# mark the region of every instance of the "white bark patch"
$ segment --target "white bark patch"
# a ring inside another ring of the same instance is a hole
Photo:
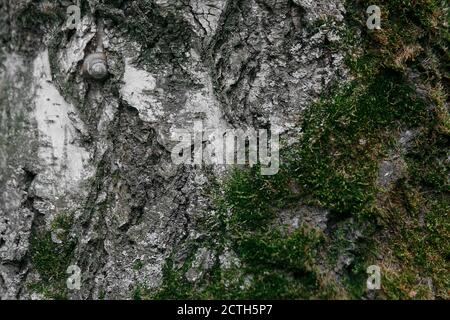
[[[69,117],[69,113],[75,113],[74,107],[70,104],[66,102],[52,82],[49,62],[48,51],[46,50],[38,55],[34,62],[34,66],[33,75],[36,86],[35,99],[35,111],[34,116],[37,123],[39,135],[39,148],[38,152],[39,158],[44,169],[37,177],[35,186],[36,190],[45,193],[40,196],[49,196],[67,193],[68,189],[76,188],[79,183],[89,176],[88,164],[89,154],[86,150],[76,144],[77,135],[74,126]],[[40,186],[40,182],[44,184]]]
[[[150,122],[154,122],[158,121],[158,118],[164,115],[161,102],[152,94],[156,87],[156,80],[154,76],[142,69],[137,69],[131,65],[130,59],[125,62],[125,70],[123,78],[124,84],[121,89],[121,98],[130,105],[138,110],[140,118],[144,121]]]

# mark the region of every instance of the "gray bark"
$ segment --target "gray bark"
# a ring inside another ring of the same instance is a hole
[[[343,21],[344,8],[341,1],[329,0],[312,1],[300,0],[199,0],[81,1],[82,22],[78,30],[69,30],[65,25],[67,8],[72,1],[1,0],[0,27],[2,45],[0,79],[0,299],[43,298],[28,289],[27,284],[40,277],[30,262],[30,241],[33,234],[49,229],[57,216],[68,214],[75,218],[70,237],[78,239],[72,262],[82,268],[82,288],[71,298],[130,298],[133,287],[141,282],[154,289],[161,284],[163,265],[174,249],[203,236],[197,222],[214,209],[198,176],[210,180],[221,175],[229,168],[216,166],[208,168],[177,166],[171,162],[170,151],[175,143],[169,139],[172,128],[192,128],[193,120],[202,119],[206,128],[264,128],[272,116],[287,134],[294,132],[303,112],[330,84],[347,79],[342,53],[330,51],[328,44],[339,40],[338,31]],[[95,50],[97,43],[96,30],[101,21],[104,25],[103,45],[107,56],[109,76],[103,81],[90,79],[83,75],[82,64],[87,55]],[[144,265],[138,270],[133,267],[138,260]],[[319,26],[325,18],[333,22]]]

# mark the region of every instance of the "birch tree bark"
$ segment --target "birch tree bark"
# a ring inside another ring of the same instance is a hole
[[[69,29],[67,8],[77,3],[69,1],[0,0],[0,38],[2,44],[0,82],[0,299],[46,298],[33,284],[47,281],[54,292],[66,286],[65,261],[52,261],[57,277],[39,271],[33,264],[33,237],[51,231],[49,243],[62,243],[70,264],[81,268],[81,290],[68,292],[69,298],[130,298],[135,284],[144,283],[150,288],[161,286],[163,266],[176,249],[205,236],[198,227],[199,221],[214,211],[204,186],[228,170],[225,166],[201,167],[176,166],[171,159],[171,129],[191,129],[195,120],[201,119],[207,128],[267,128],[271,116],[287,136],[298,129],[296,125],[302,114],[330,85],[348,79],[342,53],[330,49],[330,45],[339,41],[338,31],[343,23],[344,7],[340,0],[309,1],[303,0],[190,0],[80,1],[81,20],[75,29]],[[82,71],[85,58],[97,50],[100,40],[106,55],[108,74],[102,81],[88,77]],[[199,251],[207,266],[211,253]],[[190,272],[191,281],[196,281],[198,274]],[[178,254],[178,263],[183,263],[183,254]],[[100,38],[98,27],[103,24]]]

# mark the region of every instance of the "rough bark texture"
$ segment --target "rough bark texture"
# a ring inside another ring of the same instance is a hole
[[[202,194],[202,184],[196,178],[205,169],[174,166],[171,161],[170,128],[191,128],[193,120],[202,119],[208,128],[263,127],[271,116],[276,116],[285,130],[291,130],[305,108],[332,82],[346,77],[341,55],[329,52],[323,44],[339,40],[335,32],[343,18],[344,9],[340,1],[284,1],[258,0],[245,1],[179,0],[82,2],[82,26],[75,31],[64,27],[66,8],[71,1],[34,2],[30,0],[10,1],[2,0],[0,14],[3,45],[1,82],[0,171],[0,298],[31,298],[26,284],[39,276],[30,264],[29,246],[32,234],[50,228],[56,217],[69,214],[75,218],[70,237],[78,239],[71,263],[82,267],[83,286],[77,298],[129,298],[135,283],[145,282],[149,287],[157,287],[161,282],[163,265],[176,246],[199,237],[196,221],[210,210],[208,198]],[[82,61],[96,47],[96,28],[100,20],[105,22],[105,44],[110,76],[101,82],[85,78],[81,70]],[[335,21],[328,30],[314,30],[313,23],[326,18]],[[220,175],[221,169],[214,168],[205,176]],[[140,270],[133,268],[138,260],[144,264]]]
[[[338,293],[344,284],[364,247],[358,242],[373,221],[359,219],[367,206],[384,231],[368,235],[382,251],[372,259],[396,276],[402,273],[402,260],[427,238],[426,251],[411,263],[411,276],[405,276],[406,286],[387,279],[388,297],[398,297],[397,287],[413,298],[423,289],[425,297],[448,297],[448,276],[444,271],[449,258],[442,253],[449,240],[444,191],[448,177],[448,136],[442,115],[439,124],[428,115],[447,108],[444,85],[449,78],[439,61],[446,44],[428,46],[421,28],[408,27],[404,36],[388,26],[369,40],[379,46],[371,51],[375,63],[363,61],[361,69],[373,78],[331,102],[339,107],[307,118],[319,98],[327,96],[331,87],[351,82],[354,75],[343,61],[350,56],[343,46],[360,41],[361,31],[347,33],[346,11],[342,0],[80,0],[81,22],[76,30],[67,27],[67,10],[75,1],[0,0],[0,173],[0,299],[39,299],[54,298],[89,299],[128,299],[163,287],[167,262],[176,265],[187,282],[195,285],[218,262],[223,269],[242,265],[239,257],[230,246],[218,253],[201,242],[214,236],[203,224],[218,211],[210,190],[216,181],[228,176],[229,166],[176,166],[171,159],[173,129],[192,129],[195,121],[202,120],[205,128],[215,129],[280,127],[288,147],[300,136],[305,134],[312,149],[298,152],[313,163],[297,167],[310,174],[296,185],[289,180],[289,193],[298,194],[309,188],[312,196],[277,211],[274,228],[285,225],[295,241],[292,250],[280,241],[280,255],[293,251],[299,261],[306,260],[293,249],[310,248],[308,235],[290,232],[304,224],[327,236],[329,253],[316,252],[314,270],[280,271],[287,287],[292,281],[295,293],[303,290],[302,278],[310,272],[319,275],[314,283],[336,283]],[[83,71],[83,63],[102,41],[107,58],[108,76],[102,80],[91,79]],[[423,52],[418,62],[429,78],[435,77],[427,89],[436,99],[425,107],[416,103],[421,95],[421,74],[413,73],[406,64]],[[68,265],[80,266],[82,281],[81,290],[67,290]],[[418,171],[428,172],[428,163],[442,175],[429,174],[433,183],[413,183]],[[422,11],[431,16],[432,34],[437,34],[438,17],[426,8]],[[409,230],[415,231],[410,249],[403,239]],[[355,1],[360,15],[365,16],[365,1]],[[279,268],[298,260],[288,258],[274,265]],[[310,128],[304,132],[299,123],[311,118]],[[393,255],[392,243],[407,251]],[[390,22],[402,21],[402,8]],[[245,275],[242,288],[252,281],[252,275]],[[431,122],[417,123],[418,113]],[[387,6],[401,6],[396,2],[382,1]],[[336,254],[332,264],[324,256]],[[365,277],[354,280],[365,287]],[[403,90],[415,82],[415,90]],[[413,5],[421,6],[424,2],[412,1]],[[378,109],[370,104],[383,103]],[[269,182],[260,189],[272,187]],[[443,12],[449,13],[442,1]],[[409,200],[418,194],[416,202]]]

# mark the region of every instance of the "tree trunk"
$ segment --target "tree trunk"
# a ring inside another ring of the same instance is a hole
[[[342,53],[329,47],[339,40],[338,31],[343,22],[344,9],[341,1],[331,0],[194,0],[80,1],[81,20],[74,30],[67,24],[71,17],[66,11],[73,1],[1,0],[0,26],[2,42],[0,84],[0,299],[32,298],[57,297],[61,290],[71,298],[130,298],[136,285],[144,283],[150,290],[162,284],[163,268],[171,256],[178,265],[187,260],[186,247],[205,236],[199,222],[215,211],[206,187],[225,173],[229,166],[185,166],[173,164],[171,153],[175,143],[170,136],[174,129],[192,129],[195,121],[201,120],[205,129],[266,128],[275,121],[287,136],[296,130],[296,125],[304,112],[330,85],[348,79]],[[106,56],[107,76],[101,80],[89,76],[83,66],[88,56],[102,49]],[[81,271],[81,290],[65,290],[68,265],[78,266]],[[50,268],[35,250],[48,250],[60,256],[50,258]],[[203,249],[203,261],[214,259]],[[196,281],[197,275],[192,271],[189,280]]]

